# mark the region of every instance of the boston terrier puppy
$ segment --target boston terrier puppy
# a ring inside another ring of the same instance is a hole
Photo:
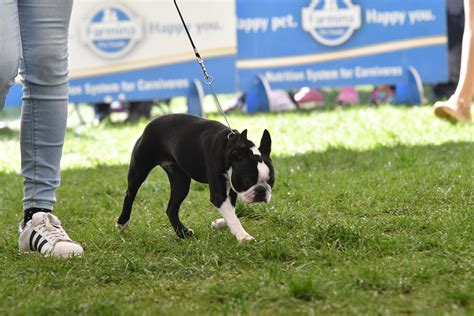
[[[174,230],[179,237],[184,238],[194,235],[193,230],[185,226],[179,219],[179,207],[189,192],[191,179],[203,183],[209,184],[211,202],[218,210],[223,217],[212,222],[212,227],[219,229],[227,226],[240,243],[254,240],[244,229],[235,213],[235,207],[238,196],[244,203],[263,202],[269,203],[274,182],[274,171],[270,157],[271,147],[271,138],[268,130],[264,131],[258,149],[247,137],[247,129],[240,133],[218,122],[186,114],[172,114],[158,117],[150,122],[134,146],[128,173],[128,187],[124,200],[122,212],[117,222],[117,228],[122,229],[128,225],[134,200],[138,190],[152,169],[158,165],[164,169],[168,176],[171,194],[166,212]]]

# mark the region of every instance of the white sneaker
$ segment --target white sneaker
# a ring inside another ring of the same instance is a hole
[[[62,227],[58,218],[50,213],[42,212],[38,212],[33,215],[32,220],[28,221],[26,225],[20,224],[19,231],[19,250],[22,252],[37,252],[45,256],[63,257],[78,256],[82,256],[84,252],[82,247],[77,243],[71,240]]]

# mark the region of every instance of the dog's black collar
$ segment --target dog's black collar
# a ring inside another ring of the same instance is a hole
[[[236,135],[236,133],[239,131],[235,130],[231,130],[227,136],[227,139],[229,139]]]

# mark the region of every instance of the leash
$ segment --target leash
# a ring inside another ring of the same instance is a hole
[[[214,100],[226,122],[231,132],[231,134],[235,134],[231,127],[229,122],[221,106],[214,89],[213,82],[213,76],[209,75],[202,59],[193,41],[180,10],[176,1],[176,0],[173,1],[180,17],[182,23],[189,39],[195,54],[196,59],[200,66],[204,75],[204,80],[205,84],[209,86],[213,95]],[[228,137],[231,135],[229,133]]]

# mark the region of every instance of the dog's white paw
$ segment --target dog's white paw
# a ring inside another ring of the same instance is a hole
[[[247,234],[246,234],[242,236],[236,236],[239,243],[244,244],[242,243],[246,243],[256,240],[251,235]]]
[[[120,224],[116,223],[116,228],[119,232],[123,231],[128,228],[129,224],[129,221],[124,224]]]
[[[188,237],[194,236],[194,230],[190,228],[189,227],[186,233]]]
[[[194,230],[189,228],[184,229],[186,230],[180,230],[176,232],[178,237],[181,238],[188,238],[193,236],[194,234]]]
[[[215,229],[222,229],[228,226],[227,225],[226,221],[222,218],[220,218],[215,220],[211,223],[211,227]]]

